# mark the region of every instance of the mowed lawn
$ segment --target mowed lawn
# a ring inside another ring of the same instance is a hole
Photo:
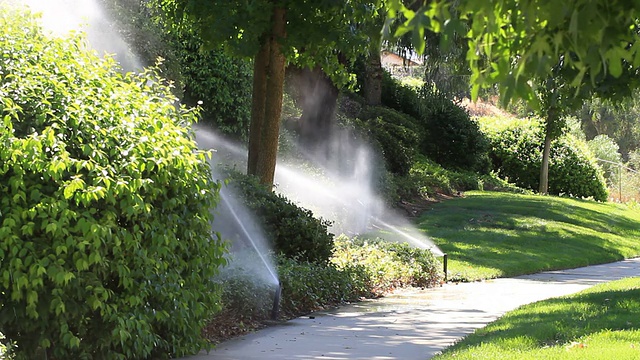
[[[640,359],[640,298],[640,278],[630,278],[599,285],[573,295],[551,299],[523,306],[506,314],[496,321],[481,329],[444,351],[442,355],[436,356],[433,360],[494,359],[527,360],[550,359],[589,359],[616,360]]]
[[[418,219],[418,226],[449,256],[448,279],[455,281],[471,281],[488,278],[513,276],[549,270],[572,268],[615,261],[640,255],[640,208],[622,204],[604,203],[560,197],[476,191],[466,193],[464,197],[447,200],[437,204]]]

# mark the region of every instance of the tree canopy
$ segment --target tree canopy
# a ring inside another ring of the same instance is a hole
[[[501,0],[481,1],[465,0],[424,2],[416,12],[404,6],[401,0],[388,0],[387,5],[390,19],[402,13],[407,20],[393,35],[398,36],[411,31],[418,49],[424,49],[424,29],[442,33],[442,44],[446,45],[455,33],[466,33],[469,43],[467,58],[471,66],[472,95],[475,99],[481,86],[501,84],[501,97],[504,103],[517,96],[536,104],[535,85],[530,80],[538,78],[546,78],[553,70],[560,58],[564,58],[563,67],[577,70],[568,83],[576,89],[588,83],[595,84],[601,77],[609,75],[615,78],[622,76],[626,63],[636,69],[640,64],[640,44],[638,40],[638,15],[640,5],[621,1],[597,0],[581,0],[568,2],[541,0]],[[464,24],[470,24],[468,31],[464,31]],[[454,6],[456,11],[454,16],[452,10]]]
[[[258,0],[249,2],[236,0],[207,1],[191,0],[154,0],[164,14],[178,26],[185,25],[194,29],[208,45],[221,45],[232,54],[242,57],[252,57],[254,61],[254,73],[251,122],[249,133],[248,173],[259,177],[262,183],[272,184],[274,178],[284,82],[284,71],[287,63],[310,68],[319,66],[338,83],[346,83],[351,79],[337,55],[353,58],[350,54],[366,52],[367,40],[366,32],[358,31],[359,22],[364,21],[381,6],[380,0],[370,1],[363,0],[331,1]]]

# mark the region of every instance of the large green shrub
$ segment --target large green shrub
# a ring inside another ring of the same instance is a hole
[[[327,232],[331,222],[321,219],[315,218],[311,211],[298,206],[285,197],[272,191],[272,190],[258,182],[257,178],[233,173],[230,183],[238,189],[245,204],[257,217],[259,223],[265,232],[266,237],[273,242],[275,252],[287,257],[320,264],[326,264],[330,259],[333,249],[333,234]]]
[[[382,81],[382,94],[381,99],[383,105],[416,118],[420,118],[421,114],[419,94],[411,87],[404,85],[399,81],[393,78],[389,72],[384,71]]]
[[[202,116],[203,122],[211,124],[224,133],[239,139],[247,139],[251,109],[252,77],[253,70],[251,65],[248,61],[241,59],[235,59],[227,55],[220,49],[203,49],[203,41],[194,34],[184,30],[180,34],[175,36],[171,43],[175,50],[178,60],[184,85],[184,101],[193,106],[199,103],[202,108]]]
[[[487,173],[489,162],[487,157],[488,149],[488,142],[478,125],[469,115],[467,111],[458,104],[437,91],[424,88],[421,92],[421,121],[424,134],[420,148],[422,153],[446,168],[470,170]]]
[[[2,341],[17,358],[82,359],[135,359],[184,355],[196,352],[206,345],[199,332],[218,307],[219,294],[210,280],[223,262],[224,246],[211,234],[210,224],[219,186],[211,180],[205,154],[197,150],[188,128],[195,116],[191,110],[178,106],[167,85],[151,71],[138,75],[121,75],[112,59],[102,60],[83,48],[83,39],[58,40],[45,36],[29,14],[3,7],[0,16],[0,144],[0,329]]]
[[[549,166],[549,192],[553,194],[565,195],[575,197],[591,197],[598,201],[606,201],[608,197],[608,192],[602,169],[598,166],[597,161],[593,156],[585,143],[577,140],[571,136],[564,136],[556,140],[553,144],[550,156],[552,160]]]
[[[544,129],[542,121],[535,119],[512,119],[480,118],[480,122],[491,143],[490,155],[492,162],[493,169],[502,177],[522,188],[534,190],[538,189],[542,156],[542,148],[544,141]],[[592,197],[596,200],[604,202],[607,198],[606,184],[601,171],[586,144],[570,135],[565,135],[552,142],[551,149],[549,171],[549,194],[566,195],[577,197]]]
[[[407,174],[409,171],[416,153],[416,148],[419,142],[415,121],[407,115],[386,107],[368,107],[361,112],[360,117],[364,122],[363,127],[369,131],[373,139],[379,147],[385,160],[387,168],[390,172],[397,174]]]
[[[180,95],[186,104],[193,106],[199,104],[201,108],[202,122],[215,126],[219,131],[239,139],[247,139],[251,107],[252,67],[248,60],[232,58],[219,48],[213,49],[205,48],[203,40],[187,26],[181,29],[169,28],[162,14],[153,2],[124,0],[99,0],[117,24],[114,28],[131,45],[147,64],[153,63],[158,56],[165,59],[161,66],[164,76],[175,81],[174,92]]]

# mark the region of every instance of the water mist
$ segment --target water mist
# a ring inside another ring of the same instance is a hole
[[[220,270],[220,280],[239,279],[252,282],[254,290],[261,292],[265,290],[274,292],[271,318],[276,321],[279,313],[281,289],[275,264],[271,256],[272,252],[268,241],[262,229],[256,221],[255,217],[243,203],[240,199],[240,195],[232,184],[223,184],[220,193],[220,202],[215,210],[212,228],[220,234],[222,238],[229,241],[230,247],[228,257],[228,265]],[[210,162],[213,180],[223,181],[224,177],[220,169],[231,164],[233,160],[228,155],[242,151],[228,144],[227,153],[218,150],[221,146],[221,139],[208,130],[196,127],[196,140],[200,148],[217,150]],[[260,288],[264,286],[269,289]]]
[[[32,12],[41,14],[41,25],[54,35],[60,37],[66,36],[71,32],[79,30],[86,33],[89,46],[100,54],[112,54],[124,71],[139,71],[143,69],[143,64],[125,40],[119,35],[116,27],[97,0],[6,0],[10,3],[21,3],[29,7]]]
[[[331,231],[337,234],[376,236],[389,241],[406,242],[418,248],[429,249],[435,256],[443,256],[442,252],[432,241],[405,218],[387,206],[380,195],[376,193],[374,179],[379,170],[374,164],[381,163],[369,146],[358,139],[347,130],[335,130],[333,136],[314,152],[310,152],[301,147],[296,148],[297,152],[303,154],[302,159],[280,159],[277,164],[275,176],[275,190],[318,216],[333,222]],[[216,157],[224,158],[227,164],[233,164],[243,170],[246,166],[247,149],[203,127],[198,127],[196,131],[199,138],[210,142],[217,151]]]
[[[369,146],[352,134],[348,129],[333,129],[333,136],[311,152],[300,145],[299,150],[314,167],[321,169],[324,176],[311,176],[304,168],[291,163],[279,162],[276,173],[277,191],[298,202],[304,207],[311,209],[318,216],[334,221],[333,232],[351,235],[377,236],[388,241],[406,242],[417,248],[428,249],[436,256],[443,256],[442,251],[422,232],[403,216],[387,206],[376,190],[374,180],[381,170],[375,166],[382,163],[382,159],[376,156]]]

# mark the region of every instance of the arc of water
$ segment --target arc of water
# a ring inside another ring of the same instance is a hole
[[[259,257],[264,264],[274,281],[274,284],[279,284],[279,280],[274,270],[270,265],[270,263],[265,257],[261,250],[258,247],[250,233],[239,216],[235,210],[231,205],[225,194],[221,193],[221,198],[239,226],[246,238],[251,244]]]

